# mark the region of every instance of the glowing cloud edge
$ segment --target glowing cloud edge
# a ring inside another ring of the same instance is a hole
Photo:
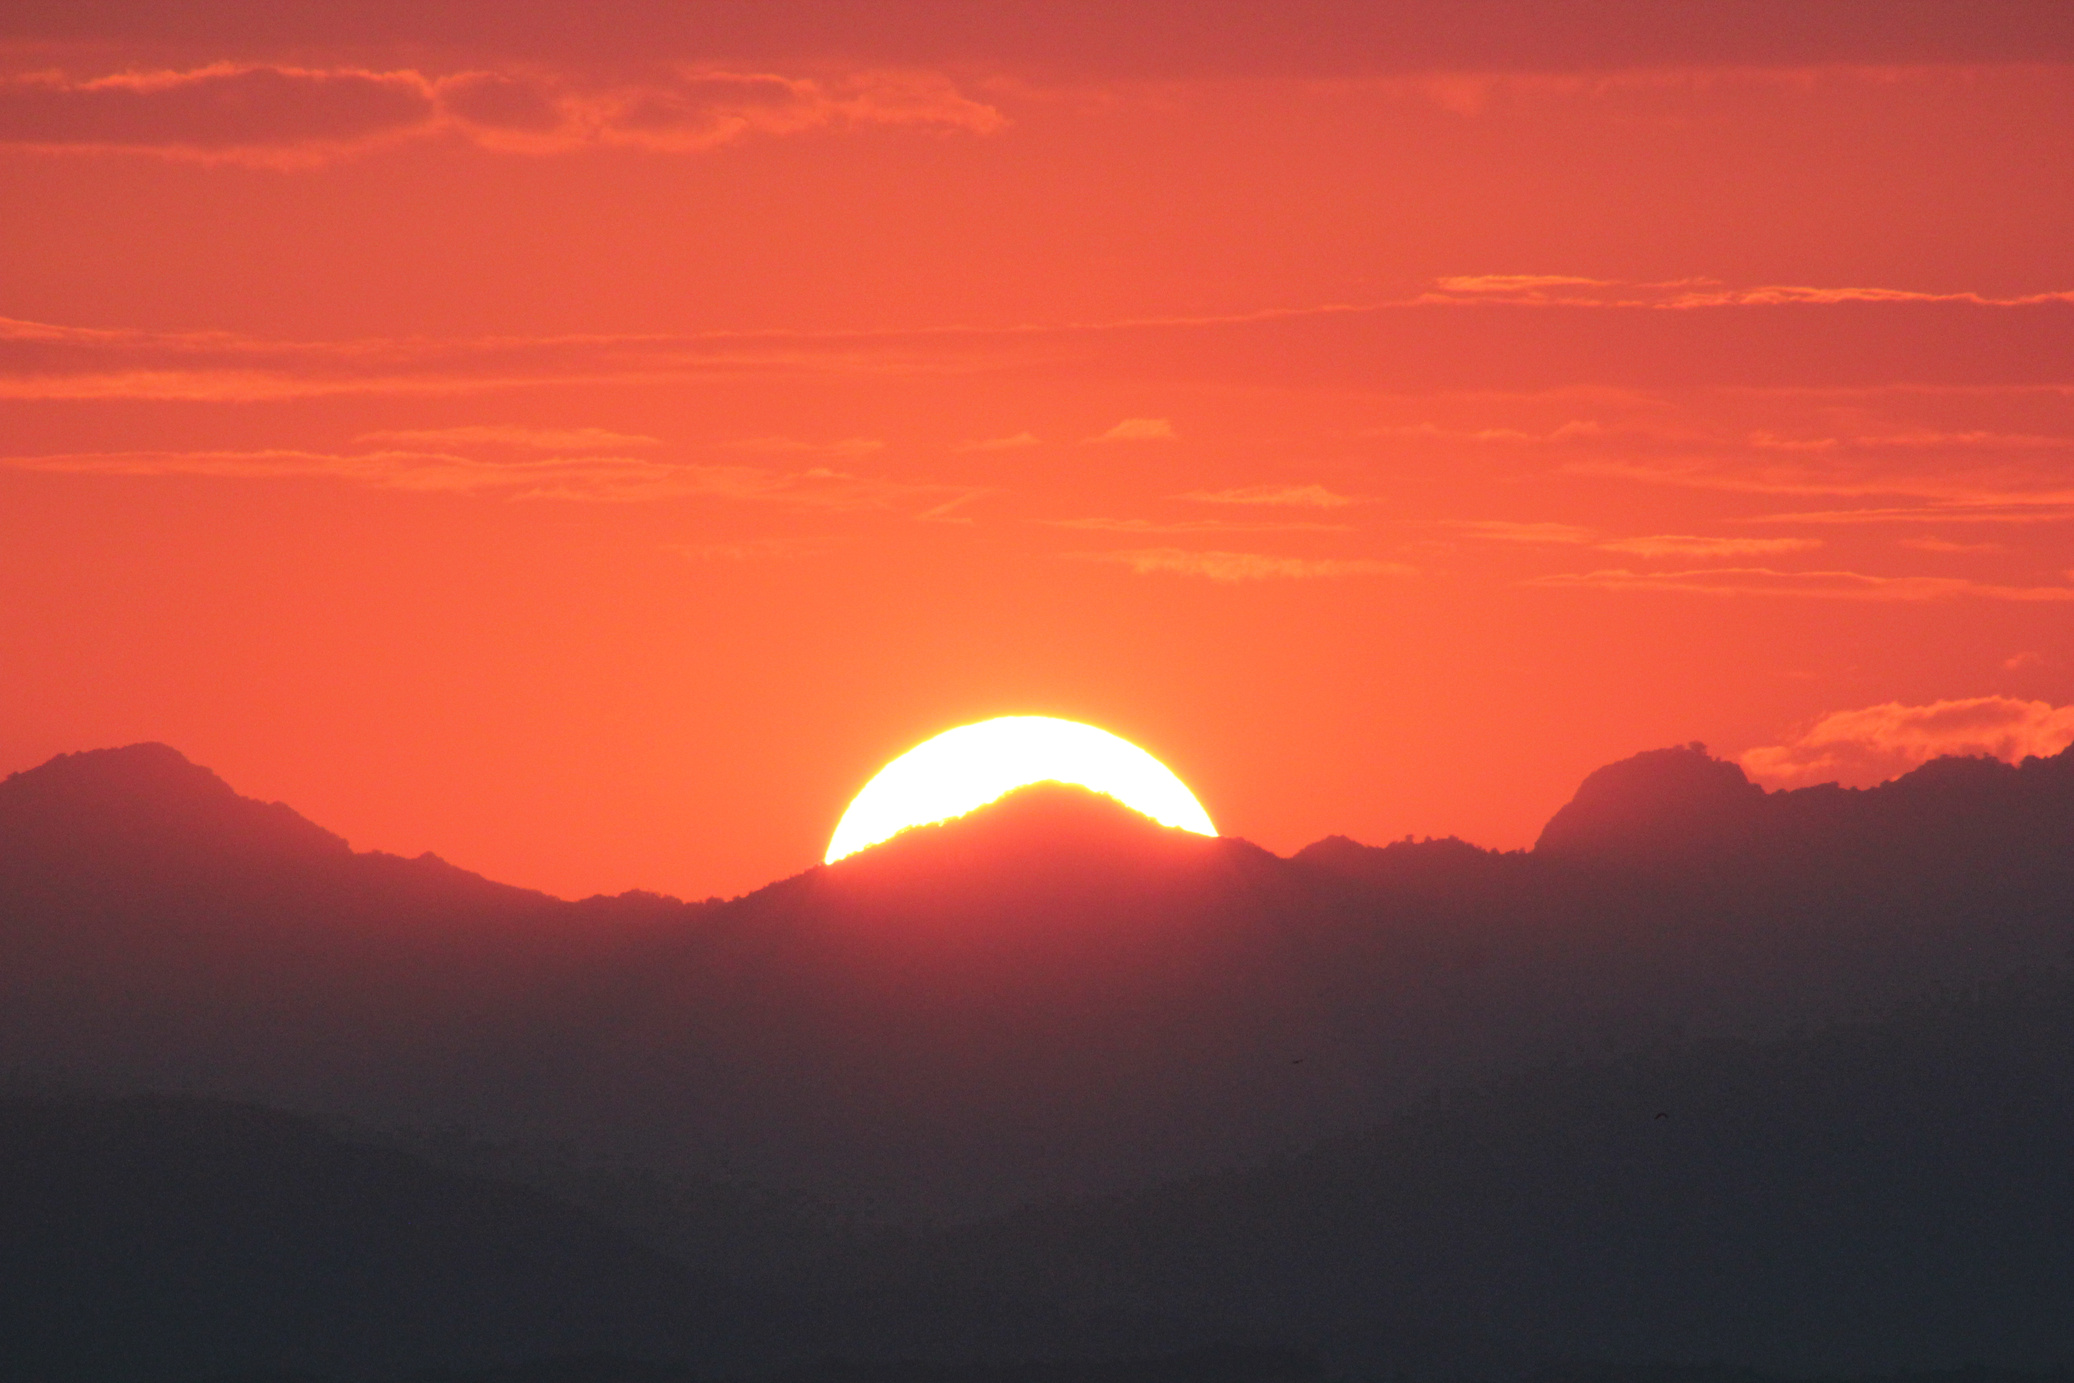
[[[974,723],[943,732],[892,760],[856,795],[838,823],[823,861],[830,864],[911,828],[953,819],[1021,787],[1040,782],[1063,782],[1103,793],[1162,824],[1210,837],[1219,834],[1204,809],[1180,778],[1152,755],[1116,735],[1084,723],[1042,716],[1010,716]]]

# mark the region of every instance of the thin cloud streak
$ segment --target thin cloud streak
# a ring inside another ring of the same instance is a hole
[[[1699,278],[1656,282],[1616,280],[1558,275],[1489,274],[1445,277],[1437,281],[1434,290],[1413,301],[1432,302],[1472,302],[1516,306],[1654,308],[1674,311],[1731,306],[1831,305],[1853,303],[1963,304],[1973,306],[2015,307],[2074,303],[2074,289],[2001,296],[1968,292],[1935,292],[1867,286],[1766,285],[1736,289],[1713,279]]]
[[[2002,433],[1980,429],[1958,432],[1921,431],[1898,433],[1792,438],[1761,431],[1749,434],[1748,444],[1761,449],[1822,452],[1858,449],[1875,451],[1889,449],[1952,451],[2074,451],[2074,438],[2036,434]]]
[[[577,451],[608,448],[645,448],[663,445],[660,439],[644,435],[620,433],[600,428],[539,428],[510,425],[465,425],[442,428],[373,431],[357,436],[356,442],[410,446],[455,446],[486,445],[561,451]]]
[[[1766,538],[1711,537],[1692,535],[1651,535],[1601,541],[1594,544],[1597,549],[1647,557],[1723,557],[1780,555],[1817,549],[1823,546],[1822,540],[1796,537]]]
[[[1168,547],[1101,552],[1080,552],[1064,554],[1070,560],[1120,564],[1140,575],[1166,574],[1199,577],[1222,583],[1280,579],[1311,579],[1379,575],[1406,576],[1415,574],[1413,567],[1371,559],[1312,559],[1228,551],[1195,551]]]
[[[1076,519],[1046,520],[1048,526],[1085,531],[1146,534],[1179,534],[1221,532],[1260,532],[1283,531],[1335,532],[1352,531],[1352,525],[1305,521],[1199,519],[1195,520],[1161,521],[1138,518],[1089,517]]]
[[[1439,524],[1472,539],[1526,545],[1579,546],[1646,557],[1717,557],[1777,555],[1816,549],[1823,545],[1820,540],[1805,538],[1761,538],[1666,534],[1605,538],[1591,528],[1566,523],[1499,520],[1453,520]]]
[[[731,450],[778,455],[808,455],[826,457],[856,458],[884,450],[884,440],[874,438],[854,437],[818,442],[782,436],[761,436],[734,440],[725,444]]]
[[[1091,442],[1136,442],[1177,440],[1178,435],[1171,421],[1165,418],[1131,417],[1124,419],[1102,433],[1087,439]]]
[[[1781,571],[1766,567],[1700,569],[1671,572],[1640,572],[1624,569],[1552,574],[1528,579],[1524,585],[1558,589],[1583,589],[1622,592],[1665,592],[1723,597],[1752,596],[1875,602],[1925,602],[1969,598],[2029,603],[2074,602],[2074,586],[2008,586],[1954,578],[1916,576],[1886,577],[1850,571]]]
[[[2022,499],[1988,499],[1915,506],[1898,506],[1789,512],[1757,516],[1745,521],[1771,523],[1867,524],[1904,523],[2000,523],[2009,524],[2050,523],[2074,520],[2074,495],[2062,494]]]
[[[638,83],[589,85],[553,73],[472,71],[434,77],[413,69],[318,68],[225,62],[188,70],[135,71],[85,79],[49,72],[0,79],[0,145],[70,155],[146,155],[185,161],[281,168],[309,167],[402,141],[444,136],[506,154],[553,155],[591,147],[621,147],[668,154],[697,153],[753,136],[775,137],[843,127],[920,125],[987,135],[1007,123],[998,109],[964,96],[945,75],[925,71],[862,71],[827,79],[686,67]]]
[[[1444,522],[1441,526],[1457,531],[1468,537],[1507,543],[1574,545],[1590,543],[1596,535],[1592,529],[1564,523],[1498,520],[1461,520]]]
[[[1360,499],[1335,492],[1320,484],[1290,485],[1263,484],[1216,491],[1199,491],[1182,494],[1179,498],[1200,503],[1227,505],[1253,505],[1283,507],[1342,508],[1365,502]]]
[[[706,497],[838,508],[919,508],[918,517],[934,517],[985,492],[971,487],[908,483],[849,475],[825,469],[791,473],[751,467],[672,463],[637,457],[583,456],[491,461],[449,453],[392,450],[350,454],[279,449],[252,451],[144,451],[0,457],[0,467],[42,473],[139,477],[183,476],[254,481],[316,478],[390,490],[496,495],[510,498],[621,502]]]
[[[1918,502],[1776,513],[1742,517],[1738,522],[1793,522],[1839,524],[1907,522],[2052,522],[2074,517],[2074,489],[2043,487],[2063,477],[2059,467],[2034,467],[2036,487],[2015,483],[2020,473],[2002,467],[1999,473],[1919,474],[1856,471],[1839,475],[1805,469],[1764,466],[1730,469],[1718,463],[1682,467],[1599,461],[1563,466],[1568,473],[1734,493],[1818,497],[1914,499]]]
[[[1977,554],[2004,551],[2004,544],[1990,542],[1964,543],[1933,536],[1897,539],[1897,545],[1915,550],[1946,554]]]
[[[1547,325],[1501,314],[1518,310],[1473,297],[1290,309],[1217,317],[875,331],[760,331],[281,341],[229,333],[110,330],[0,318],[0,399],[146,398],[233,401],[357,394],[457,393],[556,383],[633,383],[751,374],[959,375],[1013,365],[1129,372],[1150,358],[1204,378],[1306,381],[1314,386],[1449,390],[1474,374],[1500,392],[1590,383],[1601,387],[1693,373],[1690,387],[1759,387],[1772,375],[1867,386],[1888,379],[2042,386],[2074,333],[2074,300],[2043,294],[2053,310],[1978,297],[1867,290],[1872,313],[1915,312],[1920,304],[1968,303],[1966,333],[1927,318],[1914,329],[1859,315],[1836,319],[1833,331],[1791,337],[1821,342],[1795,363],[1751,352],[1741,328],[1721,338],[1712,326],[1638,329],[1636,315],[1622,306],[1570,305],[1579,313],[1606,311],[1604,334],[1563,326],[1559,351]],[[1464,430],[1463,440],[1596,447],[1611,444],[1598,423],[1575,419],[1543,434],[1509,427]],[[2055,439],[2033,439],[2021,447],[1988,434],[1951,433],[1944,438],[1864,439],[1865,448],[2042,450]],[[1109,442],[1172,440],[1177,434],[1168,418],[1126,418],[1098,436]],[[1415,356],[1425,375],[1385,378],[1360,363],[1378,353]],[[1450,439],[1447,429],[1414,426],[1400,435]],[[1706,309],[1722,315],[1782,308],[1728,305]],[[1805,304],[1792,310],[1826,314],[1843,308]],[[1745,438],[1743,452],[1766,448]]]

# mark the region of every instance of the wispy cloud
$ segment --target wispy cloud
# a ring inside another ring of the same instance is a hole
[[[0,79],[0,144],[72,153],[150,153],[194,160],[284,166],[305,165],[433,130],[440,111],[433,83],[418,72],[219,63],[182,71],[129,71],[84,80],[46,72]]]
[[[1203,503],[1230,505],[1252,505],[1303,508],[1342,508],[1364,502],[1356,498],[1335,492],[1322,485],[1313,483],[1301,485],[1279,485],[1267,484],[1212,491],[1189,492],[1178,498]]]
[[[1688,314],[1667,345],[1664,325],[1622,310],[1555,321],[1537,308],[1496,305],[1480,294],[1358,305],[1334,304],[1212,317],[918,328],[898,331],[804,330],[284,341],[230,333],[92,329],[0,318],[0,398],[261,401],[357,394],[452,396],[549,385],[636,384],[785,373],[907,378],[1027,365],[1129,375],[1147,367],[1296,384],[1454,391],[1636,390],[1651,380],[1665,387],[1867,387],[1895,380],[1999,387],[2074,387],[2064,362],[2074,305],[2059,299],[2017,310],[1959,294],[1928,318],[1911,306],[1926,295],[1879,292],[1868,310],[1844,313],[1813,354],[1782,361],[1730,318],[1741,306]],[[1643,446],[1660,456],[1677,440],[1575,418],[1552,426],[1451,428],[1419,423],[1393,430],[1401,439],[1580,449],[1579,469],[1616,467]],[[1835,454],[1887,459],[1865,471],[1962,447],[1977,455],[2052,457],[2051,440],[1959,431],[1881,439],[1869,430]],[[1740,436],[1687,438],[1698,455],[1677,483],[1707,483],[1702,472],[1754,471],[1756,455],[1792,461],[1791,436],[1765,447]],[[1167,441],[1178,435],[1170,418],[1125,418],[1099,435],[1109,443]],[[1970,328],[1953,333],[1946,309],[1962,302]],[[1385,379],[1377,360],[1410,362]]]
[[[84,79],[50,71],[0,79],[0,145],[85,154],[122,153],[276,167],[306,166],[414,137],[453,136],[487,149],[524,154],[554,154],[587,147],[628,147],[663,153],[697,152],[753,136],[778,136],[851,126],[931,126],[985,134],[1006,123],[998,109],[966,97],[942,74],[916,71],[864,71],[827,79],[698,68],[669,69],[638,83],[594,84],[543,71],[473,71],[433,77],[413,69],[318,68],[225,62],[186,70],[132,71]]]
[[[1897,545],[1915,550],[1946,554],[1976,554],[2003,551],[2005,545],[1992,542],[1964,543],[1933,536],[1897,539]]]
[[[1560,522],[1495,520],[1453,520],[1440,524],[1473,539],[1527,545],[1580,546],[1644,557],[1722,557],[1779,555],[1821,548],[1821,540],[1805,538],[1720,537],[1680,534],[1604,537],[1592,528]]]
[[[1258,532],[1281,531],[1343,532],[1352,530],[1350,525],[1297,520],[1245,520],[1205,519],[1162,521],[1139,518],[1086,517],[1082,518],[1044,521],[1051,526],[1084,531],[1168,535],[1219,532]]]
[[[1830,305],[1849,303],[1956,304],[2003,307],[2074,303],[2074,289],[2017,295],[1990,295],[1973,292],[1935,292],[1872,286],[1765,285],[1737,288],[1706,277],[1663,281],[1637,281],[1550,274],[1485,274],[1442,277],[1422,300],[1436,302],[1475,302],[1524,306],[1639,307],[1675,310],[1737,306]]]
[[[1425,70],[1370,79],[1371,88],[1401,100],[1420,101],[1466,119],[1500,108],[1523,114],[1552,102],[1713,93],[1725,88],[1785,90],[1803,95],[1821,89],[1910,86],[1925,93],[1973,88],[1984,71],[2008,62],[2063,62],[2061,34],[2031,31],[2015,42],[1996,25],[1993,55],[1976,48],[1963,57],[1943,24],[1933,45],[1906,49],[1891,25],[1881,29],[1882,50],[1830,48],[1819,55],[1804,45],[1807,29],[1793,34],[1791,24],[1779,28],[1782,45],[1760,56],[1750,48],[1726,61],[1723,52],[1671,54],[1661,48],[1645,56],[1620,46],[1649,25],[1634,26],[1627,6],[1594,6],[1593,10],[1627,33],[1596,45],[1590,60],[1551,61],[1547,44],[1532,45],[1541,69],[1523,72],[1514,61],[1404,64]]]
[[[598,428],[541,428],[512,425],[464,425],[442,428],[374,431],[358,436],[358,442],[418,447],[489,445],[553,451],[585,451],[605,449],[651,448],[662,445],[660,439],[644,435],[620,433]]]
[[[821,442],[778,436],[765,436],[734,440],[726,444],[730,449],[776,455],[800,455],[850,459],[864,456],[882,450],[886,444],[881,439],[854,437]]]
[[[1468,537],[1508,543],[1572,545],[1590,543],[1596,535],[1592,529],[1556,522],[1493,520],[1446,521],[1442,526],[1458,531]]]
[[[1790,537],[1768,538],[1699,536],[1695,535],[1649,535],[1605,540],[1593,544],[1598,549],[1646,557],[1723,557],[1780,555],[1817,549],[1824,545],[1820,539]]]
[[[381,450],[346,454],[286,449],[247,451],[136,451],[0,457],[0,467],[49,473],[143,477],[186,476],[255,481],[318,478],[392,490],[496,495],[517,499],[632,501],[703,497],[827,507],[901,509],[922,517],[934,517],[982,493],[971,487],[913,483],[850,475],[825,469],[789,472],[753,467],[668,462],[650,458],[602,455],[486,460],[461,454],[404,450]]]
[[[1785,512],[1755,516],[1751,522],[1838,524],[1990,523],[2001,524],[2053,523],[2074,520],[2074,492],[2029,496],[1984,496],[1920,504]]]
[[[1549,445],[1603,439],[1609,430],[1597,420],[1575,418],[1544,431],[1507,427],[1461,428],[1442,426],[1431,421],[1373,428],[1366,435],[1379,437],[1424,439],[1440,441],[1514,445]]]
[[[1888,577],[1849,571],[1787,571],[1750,567],[1704,569],[1669,572],[1639,572],[1623,569],[1551,574],[1529,579],[1525,584],[1544,587],[1634,592],[1668,592],[1723,596],[1764,596],[1878,602],[1919,602],[1971,598],[2021,602],[2074,602],[2074,586],[2009,586],[1952,578],[1917,576]]]
[[[1102,433],[1088,439],[1094,442],[1176,441],[1178,435],[1171,421],[1163,418],[1131,417],[1122,420]]]
[[[181,332],[83,328],[0,317],[0,399],[43,400],[139,399],[208,402],[260,402],[353,395],[444,396],[572,384],[638,384],[757,373],[903,373],[956,365],[965,346],[945,342],[942,351],[922,352],[913,336],[779,331],[317,340],[284,340],[225,332]],[[747,446],[786,450],[790,439],[748,439]]]
[[[1065,554],[1069,559],[1120,564],[1139,574],[1175,574],[1231,583],[1257,580],[1330,578],[1372,575],[1412,575],[1415,569],[1402,564],[1369,559],[1313,559],[1227,551],[1194,551],[1168,547]]]
[[[1754,748],[1739,757],[1751,777],[1776,788],[1826,782],[1865,786],[1892,779],[1932,759],[1945,755],[1986,756],[2013,762],[2028,756],[2051,756],[2074,742],[2074,706],[2053,707],[2050,703],[1993,696],[1911,705],[1895,702],[1827,715],[1787,744]]]
[[[1031,432],[1025,431],[1015,434],[1001,437],[968,441],[958,444],[954,449],[963,452],[995,452],[1021,449],[1041,444],[1041,439]]]
[[[2038,523],[2074,519],[2074,489],[2065,488],[2063,467],[2038,465],[2021,468],[1915,471],[1854,467],[1736,466],[1716,461],[1672,465],[1598,460],[1565,465],[1564,471],[1725,492],[1818,498],[1901,500],[1905,502],[1782,512],[1746,517],[1743,522],[1849,524],[1942,522],[1963,523]]]
[[[1807,452],[1903,450],[1953,452],[1999,452],[2074,451],[2074,438],[2042,434],[2010,433],[1976,429],[1956,432],[1928,430],[1887,433],[1825,435],[1791,437],[1763,431],[1749,433],[1747,443],[1756,449]]]

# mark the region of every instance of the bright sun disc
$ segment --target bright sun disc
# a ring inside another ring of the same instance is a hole
[[[823,862],[831,863],[910,828],[957,817],[1024,785],[1051,781],[1078,785],[1109,796],[1164,825],[1212,837],[1218,833],[1203,808],[1183,782],[1154,757],[1121,738],[1090,725],[1048,717],[1003,717],[946,731],[893,760],[872,779],[849,805],[834,833]]]

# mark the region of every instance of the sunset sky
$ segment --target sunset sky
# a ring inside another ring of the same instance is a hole
[[[1773,785],[1878,781],[1936,752],[2051,752],[2074,738],[2074,15],[2066,3],[981,3],[15,3],[0,19],[0,773],[73,750],[156,739],[372,849],[421,853],[552,892],[738,893],[811,866],[850,797],[889,758],[951,725],[1018,712],[1088,720],[1146,747],[1188,782],[1221,829],[1285,853],[1333,832],[1376,843],[1415,832],[1519,848],[1592,768],[1643,749],[1700,739]]]

